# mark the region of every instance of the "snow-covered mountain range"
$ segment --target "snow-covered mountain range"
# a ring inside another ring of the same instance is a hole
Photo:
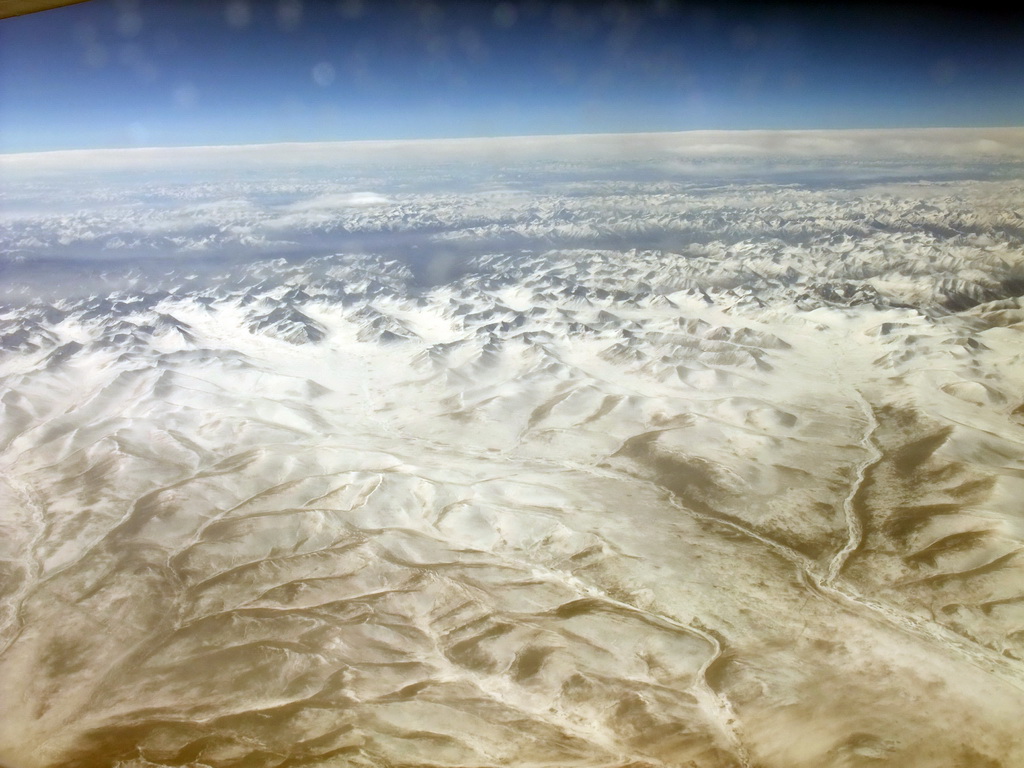
[[[808,766],[1011,766],[1024,761],[1018,730],[1024,707],[1024,200],[1023,131],[948,133],[745,135],[526,140],[365,147],[217,150],[0,158],[0,750],[4,766]]]

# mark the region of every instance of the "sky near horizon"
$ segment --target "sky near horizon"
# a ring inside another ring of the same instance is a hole
[[[221,2],[94,0],[83,4],[0,21],[0,153],[84,148],[655,131],[1024,125],[1024,17],[1000,15],[978,6],[860,5],[828,10],[800,5],[692,4],[666,1],[642,3],[281,1],[228,0]]]

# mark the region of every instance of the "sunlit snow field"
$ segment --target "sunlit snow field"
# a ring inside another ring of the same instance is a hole
[[[5,768],[131,766],[405,766],[990,767],[1024,764],[1024,173],[1024,130],[708,133],[49,153],[0,157],[0,756]]]

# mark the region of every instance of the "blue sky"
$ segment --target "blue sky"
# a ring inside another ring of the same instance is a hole
[[[827,10],[801,5],[690,4],[666,1],[643,3],[455,2],[344,0],[337,2],[228,0],[221,2],[95,0],[79,5],[0,21],[0,152],[79,148],[708,129],[832,128],[1024,125],[1024,24],[1020,15],[1008,17],[966,8],[922,5],[856,5]]]

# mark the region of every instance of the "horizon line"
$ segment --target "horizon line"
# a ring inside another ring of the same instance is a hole
[[[674,131],[604,131],[569,133],[510,134],[438,137],[335,139],[309,141],[295,140],[214,144],[167,144],[136,146],[81,147],[37,150],[0,151],[0,158],[10,158],[62,154],[78,154],[102,152],[142,152],[162,150],[246,149],[327,146],[435,144],[466,142],[549,140],[570,139],[605,139],[635,137],[692,137],[716,135],[808,135],[819,134],[855,136],[869,134],[873,135],[948,134],[959,132],[979,133],[1024,133],[1024,124],[997,126],[952,126],[837,128],[730,128],[690,129]]]

